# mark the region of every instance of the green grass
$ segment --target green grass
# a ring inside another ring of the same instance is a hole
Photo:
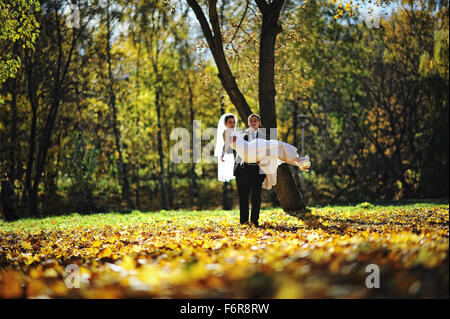
[[[381,205],[373,205],[369,208],[360,207],[362,203],[355,205],[334,205],[311,207],[309,208],[323,209],[327,209],[338,210],[346,212],[352,212],[359,211],[362,209],[378,210],[383,209],[404,209],[423,208],[436,207],[441,208],[445,208],[449,206],[448,200],[446,203],[440,202],[421,202],[406,204],[401,203]]]
[[[207,211],[192,211],[180,210],[152,212],[142,212],[135,210],[129,213],[109,212],[110,213],[87,214],[83,215],[76,213],[65,215],[44,217],[40,218],[27,218],[12,222],[0,221],[0,227],[5,231],[24,230],[29,231],[47,229],[59,229],[69,225],[72,227],[99,226],[106,225],[122,225],[135,223],[150,222],[154,219],[166,219],[177,216],[181,218],[192,219],[206,219],[213,218],[217,216],[223,216],[237,214],[237,211],[225,211],[221,210]]]
[[[448,298],[448,201],[416,201],[418,202],[365,203],[319,207],[311,207],[311,212],[301,219],[288,215],[279,208],[262,209],[259,228],[239,225],[239,210],[177,210],[152,212],[126,211],[83,215],[77,213],[39,218],[30,218],[8,223],[0,222],[0,297],[19,297],[120,298],[150,297],[191,298],[435,298]],[[64,283],[67,265],[76,263],[88,278],[78,290],[68,289]],[[382,270],[382,288],[371,290],[365,286],[367,264],[377,264]]]
[[[143,212],[135,210],[128,213],[112,212],[107,213],[85,214],[83,215],[75,213],[64,215],[35,218],[26,218],[12,222],[6,222],[0,219],[0,228],[6,231],[26,231],[60,229],[67,226],[76,227],[90,227],[94,226],[128,224],[145,222],[150,223],[155,219],[167,219],[175,217],[183,219],[200,219],[209,220],[221,216],[234,216],[238,219],[239,213],[238,209],[228,211],[222,210],[203,210],[199,211],[191,210],[177,210],[167,211],[163,210],[156,212]],[[408,209],[434,207],[448,208],[448,203],[430,201],[406,204],[398,203],[383,205],[371,205],[366,208],[362,204],[354,205],[339,205],[317,206],[311,206],[308,208],[320,211],[352,213],[364,210],[373,210]],[[275,209],[273,208],[261,209],[261,216],[267,211]]]

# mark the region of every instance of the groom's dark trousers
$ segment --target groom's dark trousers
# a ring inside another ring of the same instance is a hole
[[[250,220],[256,225],[258,225],[259,216],[261,204],[261,193],[262,185],[266,176],[265,174],[261,174],[259,165],[255,163],[250,164],[243,162],[241,158],[236,158],[236,161],[234,169],[234,176],[235,174],[239,198],[240,216],[240,223],[245,225],[249,220],[249,197],[251,200],[252,207]],[[248,142],[248,131],[244,135],[244,139]],[[254,137],[259,137],[259,130]]]
[[[261,204],[261,193],[262,185],[266,175],[264,174],[260,174],[260,167],[256,164],[243,163],[238,165],[235,170],[235,175],[239,198],[240,216],[240,223],[245,225],[249,220],[249,197],[250,197],[252,206],[251,211],[251,216],[250,220],[256,225],[258,225],[259,216]]]

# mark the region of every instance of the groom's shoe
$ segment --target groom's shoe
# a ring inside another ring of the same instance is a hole
[[[255,227],[259,228],[259,222],[257,221],[255,222],[251,222]]]

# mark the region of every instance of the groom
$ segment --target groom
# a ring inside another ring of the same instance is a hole
[[[250,197],[252,205],[250,221],[257,227],[259,226],[259,217],[261,202],[261,193],[262,185],[266,175],[261,172],[258,163],[246,163],[237,154],[234,169],[239,198],[240,214],[240,224],[248,224],[249,220],[249,197]],[[256,114],[251,114],[248,118],[249,129],[244,132],[244,139],[249,142],[256,138],[261,138],[266,139],[266,135],[259,129],[261,123],[260,116]]]

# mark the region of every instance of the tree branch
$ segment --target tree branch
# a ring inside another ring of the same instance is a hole
[[[215,51],[216,49],[214,43],[214,37],[211,30],[208,22],[204,14],[202,9],[199,5],[196,0],[187,0],[187,1],[189,5],[193,10],[200,24],[203,33],[206,39],[211,50],[211,51]]]
[[[240,29],[247,12],[249,7],[249,0],[246,1],[246,6],[244,10],[244,12],[237,27],[233,36],[229,43],[227,45],[227,49],[230,43],[231,45],[235,38],[239,29]]]
[[[194,11],[195,14],[200,23],[204,35],[208,43],[215,62],[218,69],[218,76],[231,101],[236,108],[242,120],[246,123],[247,118],[252,112],[244,96],[238,86],[229,65],[224,52],[222,35],[220,29],[220,25],[216,7],[217,0],[208,0],[210,21],[214,34],[212,34],[209,24],[202,10],[197,1],[193,0],[187,0],[188,3]]]
[[[217,0],[208,0],[209,6],[209,17],[213,32],[213,36],[215,47],[218,50],[222,49],[223,51],[222,34],[220,28],[219,20],[217,12],[216,3],[217,5]]]

